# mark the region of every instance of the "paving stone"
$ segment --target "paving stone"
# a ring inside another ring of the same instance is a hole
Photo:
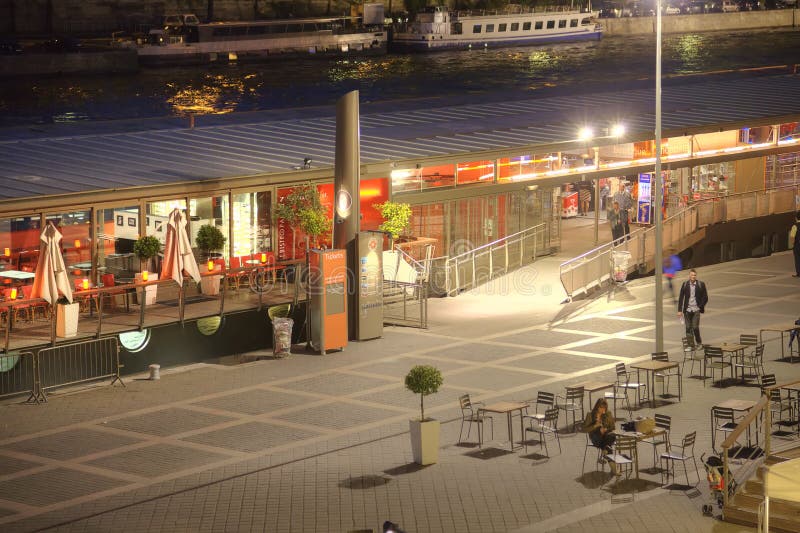
[[[53,434],[41,437],[19,441],[3,447],[8,449],[48,458],[65,460],[72,459],[140,442],[140,439],[101,432],[83,428]]]
[[[37,506],[43,506],[114,488],[125,484],[124,481],[64,468],[58,468],[0,482],[0,498],[11,501]]]
[[[97,459],[89,462],[91,465],[116,471],[124,472],[146,477],[156,477],[223,460],[230,456],[190,448],[160,443],[154,445],[123,452]]]
[[[169,408],[150,413],[128,417],[108,422],[108,426],[137,433],[161,436],[168,436],[186,432],[233,420],[233,418],[203,413],[177,408]]]
[[[517,344],[530,347],[538,347],[551,348],[589,338],[594,336],[587,333],[576,333],[547,330],[535,329],[530,331],[512,334],[503,336],[497,339],[503,342]]]
[[[430,353],[430,355],[440,358],[450,358],[458,360],[478,362],[490,362],[523,354],[532,350],[531,348],[522,345],[518,346],[510,346],[486,343],[473,342],[467,344],[456,346],[449,348],[443,348]],[[497,339],[501,341],[506,342],[506,339]]]
[[[504,363],[503,366],[508,367],[518,367],[551,372],[567,373],[595,367],[603,362],[610,363],[616,362],[615,360],[592,357],[561,353],[544,353],[537,355]]]
[[[273,412],[277,410],[299,406],[305,404],[308,400],[307,396],[261,389],[253,389],[245,392],[237,393],[213,399],[196,402],[195,405],[233,412],[240,414],[256,415]]]
[[[572,351],[600,354],[633,358],[648,354],[652,351],[652,342],[626,339],[606,339],[576,346],[571,346],[567,348]],[[637,332],[636,336],[640,336]]]
[[[274,385],[283,389],[335,395],[340,394],[350,394],[387,384],[393,380],[388,378],[384,380],[380,378],[365,377],[337,372],[305,379]]]
[[[559,326],[562,329],[580,330],[585,334],[608,334],[619,333],[628,330],[639,328],[648,324],[639,321],[625,320],[621,320],[604,317],[597,317],[592,319],[580,320],[573,320],[565,322]]]
[[[304,410],[296,411],[278,416],[275,418],[295,423],[331,429],[346,429],[376,421],[391,416],[397,416],[397,412],[361,405],[342,402],[334,402],[329,404],[319,406]]]
[[[273,424],[260,422],[248,422],[241,424],[188,437],[181,440],[245,452],[257,452],[316,436],[316,432]]]
[[[0,476],[3,476],[39,466],[39,464],[32,462],[6,456],[5,456],[0,453]]]
[[[435,364],[435,366],[444,372],[465,368],[469,366],[463,363],[448,361],[442,361],[438,360],[434,363],[429,359],[422,357],[400,357],[396,358],[391,358],[354,367],[354,370],[382,375],[387,379],[398,380],[403,380],[410,369],[414,366]]]
[[[474,389],[485,390],[500,390],[527,384],[538,382],[548,376],[542,374],[528,373],[523,373],[518,371],[495,368],[483,368],[479,369],[470,370],[456,374],[448,378],[448,382],[452,385],[460,387],[466,390]]]

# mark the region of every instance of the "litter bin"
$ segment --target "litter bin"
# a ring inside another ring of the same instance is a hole
[[[273,326],[273,355],[276,357],[285,357],[291,354],[292,336],[293,320],[288,318],[291,309],[289,304],[285,304],[272,307],[268,310],[268,314]]]
[[[612,279],[618,283],[626,282],[628,269],[631,259],[631,253],[627,251],[613,251],[611,255],[612,265]]]

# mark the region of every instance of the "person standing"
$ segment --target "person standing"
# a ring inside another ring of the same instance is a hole
[[[614,202],[619,204],[622,215],[621,221],[624,235],[630,235],[630,230],[629,221],[630,211],[633,206],[633,199],[631,193],[626,188],[624,183],[619,183],[619,191],[615,193],[613,198]]]
[[[590,209],[591,200],[593,195],[591,189],[582,184],[582,185],[579,189],[579,197],[581,214],[584,216],[588,216]]]
[[[607,219],[611,227],[612,235],[612,241],[616,244],[623,237],[622,214],[619,204],[615,200],[612,210],[607,214]]]
[[[789,247],[791,247],[793,251],[795,267],[796,272],[792,277],[800,277],[800,211],[797,211],[795,222],[789,232]]]
[[[689,279],[682,284],[679,294],[678,305],[678,317],[683,316],[686,330],[686,335],[688,339],[694,338],[695,342],[698,346],[702,344],[701,336],[699,328],[700,319],[700,315],[704,313],[708,300],[707,289],[705,283],[697,279],[697,274],[694,269],[690,269],[689,274]]]

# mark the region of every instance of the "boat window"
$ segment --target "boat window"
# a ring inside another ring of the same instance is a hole
[[[566,28],[567,22],[566,18],[558,21],[558,27],[561,28]]]
[[[477,34],[481,33],[482,26],[483,25],[477,24],[473,26],[473,34]]]
[[[451,33],[457,35],[463,34],[462,33],[462,23],[458,22],[460,23],[453,23],[452,26]]]
[[[550,20],[548,21],[547,22],[547,29],[553,29],[555,26],[555,22],[554,20]]]
[[[541,30],[543,27],[543,21],[536,21],[535,24],[535,30]],[[529,26],[529,23],[528,24]]]
[[[510,31],[518,31],[519,29],[519,23],[512,23],[511,26]]]
[[[570,27],[573,28],[578,26],[578,19],[574,19],[570,20]]]
[[[531,28],[531,22],[527,22],[523,23],[523,31],[529,31]],[[540,29],[541,22],[537,22],[537,29]]]
[[[507,24],[499,24],[498,28],[498,32],[503,32],[507,31]]]
[[[487,33],[494,32],[494,24],[487,24],[486,29],[486,31]]]

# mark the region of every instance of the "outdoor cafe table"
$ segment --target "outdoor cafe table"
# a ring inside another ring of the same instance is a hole
[[[750,411],[755,406],[757,402],[753,400],[728,399],[714,405],[714,407],[725,408],[731,409],[735,412],[746,413]],[[715,449],[715,433],[714,428],[713,407],[711,413],[712,445],[712,449]],[[750,443],[750,430],[748,426],[748,446]],[[757,436],[756,444],[758,444],[758,434],[756,431],[756,438]]]
[[[781,359],[785,359],[785,347],[786,343],[784,339],[785,334],[796,330],[800,330],[800,325],[793,324],[791,325],[782,326],[778,326],[763,328],[760,329],[759,336],[759,342],[763,345],[763,332],[777,332],[781,334]],[[790,362],[793,362],[793,355],[790,350]]]
[[[654,386],[656,373],[679,367],[679,363],[674,361],[666,361],[650,360],[631,364],[630,367],[637,370],[637,381],[641,382],[639,371],[642,370],[646,371],[647,399],[655,409],[655,395]],[[682,386],[679,373],[679,392],[678,399],[681,400],[682,392]]]
[[[662,428],[655,428],[654,430],[647,433],[623,431],[615,432],[617,436],[628,436],[636,438],[637,447],[637,451],[634,458],[634,466],[636,473],[636,478],[639,479],[639,472],[638,449],[638,443],[646,439],[651,438],[665,434],[666,430]]]
[[[582,387],[584,391],[588,393],[589,405],[589,409],[593,409],[592,398],[592,393],[600,391],[606,389],[613,389],[615,384],[610,382],[590,381],[585,381],[587,382],[577,383],[569,386],[568,388],[570,389]]]
[[[520,421],[521,439],[524,435],[523,419],[522,415],[524,410],[530,405],[526,402],[518,402],[500,401],[480,408],[480,412],[489,412],[507,415],[508,433],[512,452],[514,449],[514,445],[512,423],[512,413],[519,410]]]
[[[726,354],[730,354],[729,356],[731,360],[731,377],[734,378],[734,372],[735,364],[734,359],[738,357],[743,358],[744,356],[744,350],[749,347],[749,345],[734,343],[722,343],[720,344],[709,344],[708,346],[719,348],[722,352],[723,356],[723,361]],[[744,367],[742,370],[742,379],[744,382]],[[705,375],[705,367],[704,369],[704,377]],[[704,366],[705,364],[705,357],[704,359]]]
[[[19,281],[29,280],[34,278],[35,274],[33,272],[29,272],[16,270],[5,270],[0,272],[0,277],[3,277]]]
[[[794,400],[796,404],[795,407],[795,411],[798,417],[797,422],[797,433],[800,434],[800,383],[780,387],[788,392],[790,401]]]

